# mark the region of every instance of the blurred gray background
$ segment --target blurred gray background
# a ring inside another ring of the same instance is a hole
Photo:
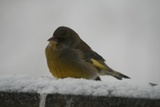
[[[159,83],[160,81],[160,0],[78,0],[80,1],[72,0],[5,0],[0,0],[0,75],[10,74],[14,74],[18,75],[21,74],[39,76],[52,76],[49,72],[46,62],[44,50],[48,43],[47,39],[51,37],[55,29],[60,26],[67,26],[75,30],[85,42],[87,42],[92,48],[106,59],[106,63],[112,68],[121,72],[131,77],[132,79],[123,81],[137,83],[146,83],[150,82]],[[101,78],[105,81],[119,81],[112,77],[106,76]]]

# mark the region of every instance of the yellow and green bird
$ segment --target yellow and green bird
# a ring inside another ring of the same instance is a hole
[[[50,39],[48,39],[49,43],[45,50],[48,67],[53,76],[57,78],[65,78],[69,77],[76,78],[82,78],[96,80],[100,80],[100,76],[103,75],[109,75],[114,77],[120,80],[123,78],[129,78],[129,77],[123,74],[112,69],[108,66],[105,63],[105,62],[104,58],[90,48],[79,36],[75,31],[70,28],[63,26],[57,28]]]

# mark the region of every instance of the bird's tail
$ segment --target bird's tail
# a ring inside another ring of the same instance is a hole
[[[106,72],[106,69],[104,74],[106,75],[110,75],[120,80],[124,79],[123,78],[129,79],[131,78],[119,72],[113,70],[109,71]]]
[[[122,80],[122,78],[130,79],[131,78],[121,73],[116,71],[112,71],[111,75],[116,78],[120,80]]]

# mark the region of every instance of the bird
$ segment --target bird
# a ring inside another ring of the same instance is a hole
[[[59,26],[54,32],[52,37],[48,39],[49,42],[45,50],[45,52],[47,63],[49,70],[54,77],[59,79],[68,78],[81,78],[91,80],[101,80],[100,76],[102,76],[107,75],[112,76],[120,80],[121,80],[124,78],[128,79],[131,78],[121,73],[116,71],[111,68],[105,63],[105,59],[96,52],[93,50],[91,48],[88,44],[84,42],[76,32],[72,29],[68,27],[64,26]]]

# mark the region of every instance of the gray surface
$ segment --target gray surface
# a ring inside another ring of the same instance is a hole
[[[147,99],[131,98],[114,97],[109,97],[93,96],[84,96],[66,95],[52,94],[47,96],[46,105],[46,107],[160,107],[160,99]]]
[[[127,98],[122,97],[102,96],[90,96],[72,95],[68,95],[52,94],[48,94],[45,101],[45,107],[159,107],[160,105],[160,99],[153,99]],[[12,92],[0,92],[0,107],[41,107],[39,106],[40,100],[40,95],[36,93],[30,93]]]
[[[39,107],[40,97],[39,97],[40,95],[36,93],[28,93],[12,92],[0,92],[0,107]]]

